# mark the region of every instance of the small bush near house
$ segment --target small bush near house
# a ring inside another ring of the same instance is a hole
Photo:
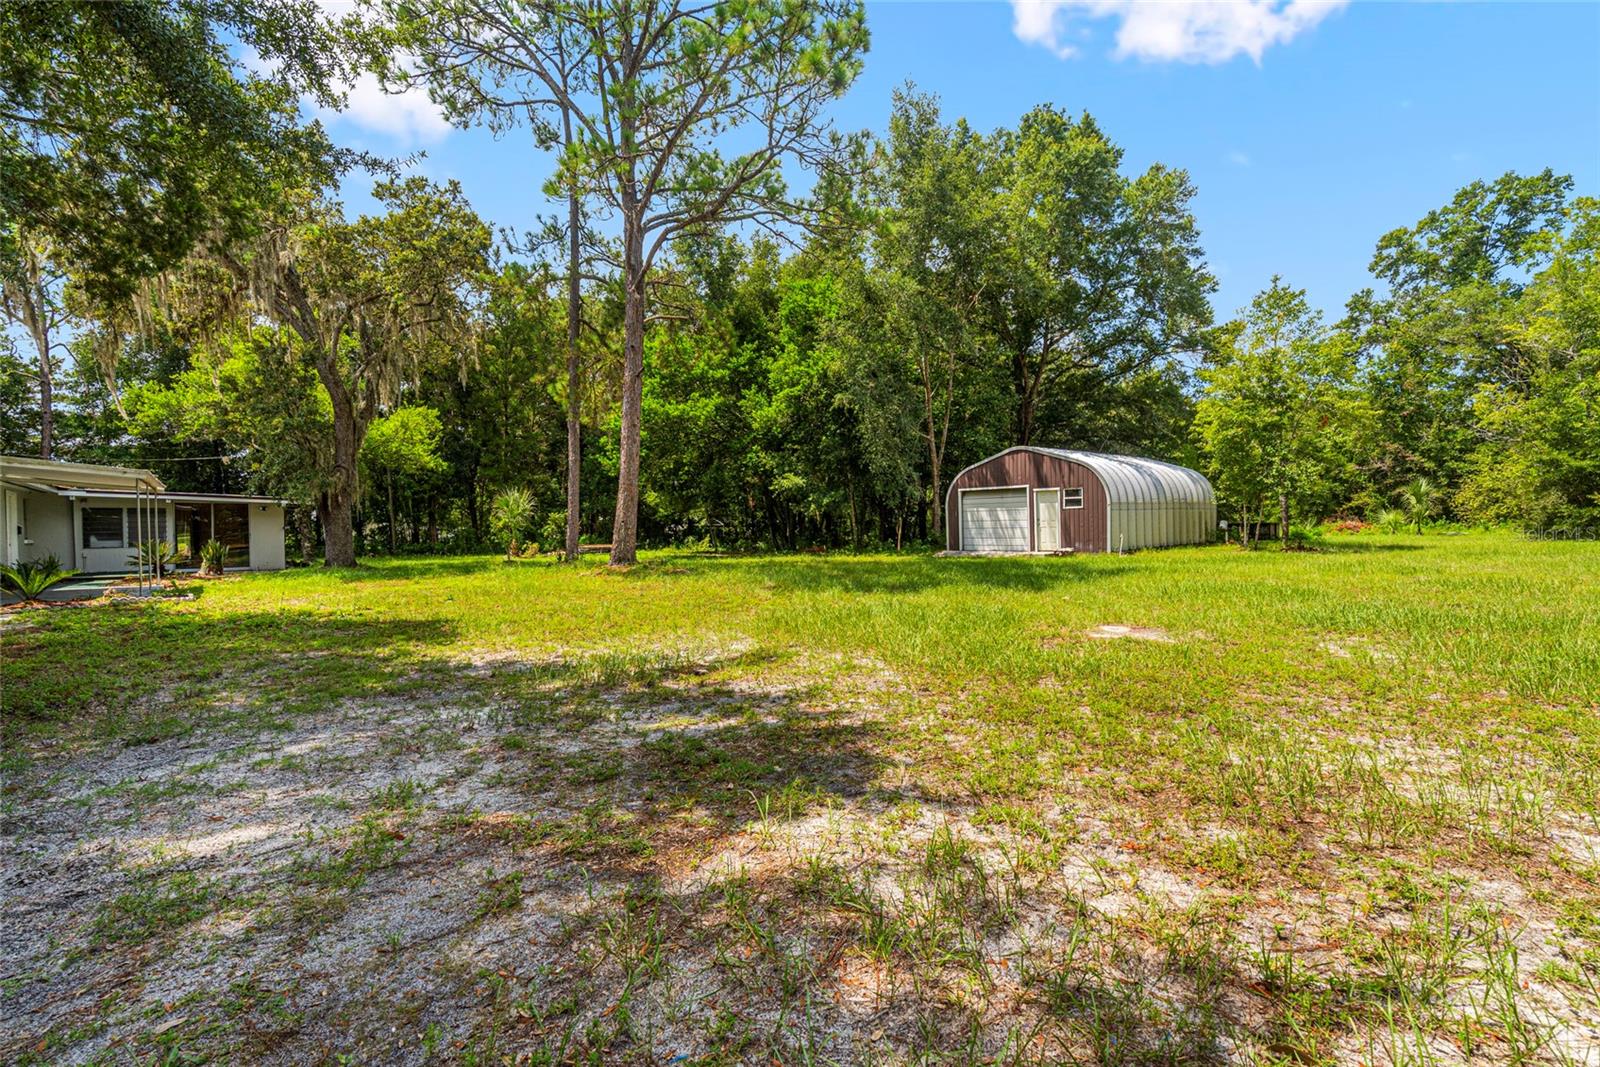
[[[159,579],[168,575],[175,564],[181,557],[177,548],[160,539],[152,539],[136,545],[136,551],[128,557],[128,565],[136,567],[141,567],[150,571]]]
[[[211,539],[202,546],[199,553],[200,565],[201,574],[219,576],[223,573],[228,553],[228,546],[216,539]]]
[[[21,562],[14,565],[0,566],[0,586],[13,591],[28,603],[36,602],[48,588],[78,574],[77,570],[63,569],[54,554],[39,560]]]

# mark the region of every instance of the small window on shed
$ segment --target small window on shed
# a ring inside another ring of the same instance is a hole
[[[82,547],[86,549],[124,547],[124,514],[122,508],[85,507],[82,512]]]
[[[1062,489],[1062,505],[1064,509],[1077,509],[1083,507],[1083,487],[1072,487]]]

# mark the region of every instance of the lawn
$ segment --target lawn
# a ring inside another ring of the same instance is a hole
[[[194,599],[10,612],[2,618],[6,923],[0,931],[0,1055],[10,1062],[919,1063],[1600,1063],[1600,546],[1475,535],[1336,538],[1315,554],[1207,548],[1083,558],[939,559],[926,556],[743,556],[655,553],[628,571],[482,558],[377,562],[350,572],[299,570],[194,583]]]

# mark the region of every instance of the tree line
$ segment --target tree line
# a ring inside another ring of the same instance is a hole
[[[151,466],[175,489],[253,491],[287,497],[300,550],[345,565],[364,552],[457,550],[516,539],[576,555],[580,540],[610,544],[613,562],[631,562],[640,541],[797,548],[939,543],[944,488],[961,467],[1014,443],[1150,455],[1206,470],[1238,524],[1379,516],[1396,505],[1465,521],[1592,526],[1600,512],[1600,211],[1553,172],[1474,182],[1427,216],[1376,240],[1372,282],[1330,323],[1279,277],[1235,317],[1218,323],[1187,173],[1160,164],[1129,174],[1121,148],[1091,116],[1040,104],[1013,127],[979,132],[909,85],[897,93],[887,130],[848,137],[828,125],[826,104],[849,89],[868,45],[861,5],[827,0],[410,5],[375,0],[335,23],[310,4],[146,0],[120,5],[12,5],[0,11],[0,32],[17,45],[0,77],[0,294],[11,328],[0,352],[0,449]],[[391,89],[424,88],[454,121],[532,138],[554,161],[535,191],[549,212],[531,232],[510,235],[477,215],[457,185],[408,176],[396,162],[339,150],[297,104],[307,96],[330,104],[358,70],[374,70]],[[338,194],[363,172],[376,174],[376,214],[351,217]],[[794,162],[814,174],[804,197],[783,181]],[[239,41],[265,61],[241,63]]]

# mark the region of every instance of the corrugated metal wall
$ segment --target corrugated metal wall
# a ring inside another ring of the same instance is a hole
[[[1034,488],[1083,487],[1084,507],[1063,510],[1062,544],[1080,552],[1114,551],[1208,542],[1213,539],[1216,522],[1215,498],[1209,482],[1198,472],[1169,463],[1136,457],[1020,446],[1001,453],[964,470],[952,481],[947,498],[947,544],[954,549],[960,546],[959,498],[961,489],[1024,485]],[[1030,494],[1030,532],[1035,527]]]
[[[1083,488],[1083,507],[1062,509],[1061,544],[1080,552],[1106,551],[1107,497],[1099,477],[1083,464],[1039,451],[1014,449],[990,458],[960,473],[952,483],[947,496],[947,546],[957,548],[961,545],[959,496],[962,489],[1023,485],[1033,488]],[[1030,491],[1030,542],[1037,524],[1033,510],[1034,502]]]

